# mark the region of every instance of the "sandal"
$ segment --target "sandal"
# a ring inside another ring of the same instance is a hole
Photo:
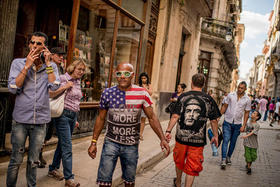
[[[177,187],[176,182],[176,178],[173,178],[173,183],[174,187]]]

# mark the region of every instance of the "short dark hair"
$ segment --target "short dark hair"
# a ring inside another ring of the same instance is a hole
[[[144,75],[147,79],[147,84],[149,85],[150,84],[150,80],[148,74],[146,72],[142,72],[140,75],[138,80],[139,86],[142,86],[143,82],[142,84],[142,79],[141,79]]]
[[[32,36],[43,37],[45,38],[45,42],[44,43],[47,47],[48,43],[48,37],[45,33],[38,31],[33,33],[32,33],[30,38],[30,40]]]
[[[186,87],[187,87],[185,83],[181,83],[179,84],[184,91]]]
[[[192,76],[192,82],[194,86],[199,88],[203,88],[206,80],[205,76],[201,73],[198,73]]]
[[[256,121],[260,120],[262,116],[259,111],[255,110],[257,112],[258,116],[257,120]]]
[[[240,85],[241,84],[245,85],[246,89],[247,87],[247,83],[244,81],[243,81],[238,84]]]

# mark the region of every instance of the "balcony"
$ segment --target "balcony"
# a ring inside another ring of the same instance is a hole
[[[228,62],[232,69],[234,69],[238,67],[236,53],[236,48],[234,44],[234,40],[235,38],[233,33],[234,29],[234,25],[231,23],[218,20],[216,20],[209,18],[203,18],[202,22],[201,31],[201,38],[208,40],[214,43],[218,43],[221,47],[223,53]]]

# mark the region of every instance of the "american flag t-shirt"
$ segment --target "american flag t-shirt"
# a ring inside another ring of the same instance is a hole
[[[140,124],[141,112],[144,107],[148,107],[152,105],[152,101],[150,96],[147,91],[143,88],[135,85],[132,85],[131,89],[127,91],[123,91],[119,90],[117,86],[105,89],[101,96],[100,104],[100,108],[108,110],[107,122],[108,124],[106,132],[106,137],[113,141],[121,144],[130,145],[138,144],[139,142]]]

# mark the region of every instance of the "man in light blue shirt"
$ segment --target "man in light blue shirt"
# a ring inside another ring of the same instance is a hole
[[[7,173],[7,181],[6,179],[7,186],[16,186],[18,171],[23,160],[25,149],[25,144],[27,136],[29,136],[29,146],[26,173],[27,186],[36,186],[36,169],[38,165],[40,150],[44,141],[46,125],[50,120],[49,95],[49,89],[55,91],[59,86],[59,78],[56,64],[51,62],[50,59],[51,54],[47,48],[48,37],[43,32],[36,32],[31,35],[31,39],[29,42],[29,47],[30,51],[26,58],[22,58],[14,59],[11,66],[8,83],[9,92],[16,94],[16,97],[13,115],[14,122],[12,126],[11,140],[12,146],[12,153]]]

